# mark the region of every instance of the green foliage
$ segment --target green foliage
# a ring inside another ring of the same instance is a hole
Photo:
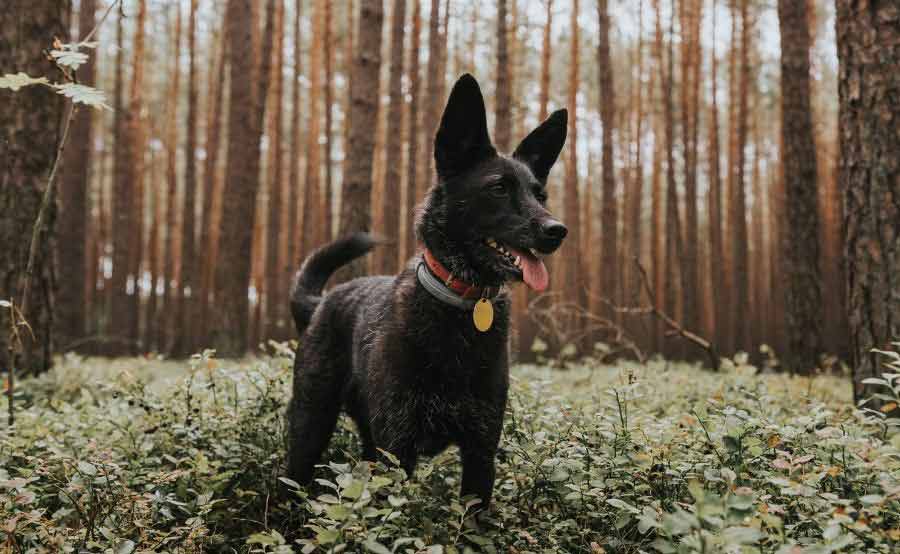
[[[234,362],[216,361],[208,351],[186,364],[143,359],[106,361],[67,358],[50,374],[22,384],[16,427],[0,431],[0,542],[22,552],[367,552],[371,553],[744,552],[891,552],[900,538],[900,448],[900,438],[878,413],[852,407],[849,383],[832,377],[807,378],[759,374],[742,360],[725,364],[721,374],[655,360],[643,366],[577,368],[558,373],[539,367],[515,367],[492,510],[475,522],[472,499],[458,497],[460,466],[455,449],[423,462],[409,479],[389,454],[377,465],[358,461],[359,446],[348,421],[342,421],[313,485],[305,489],[283,475],[283,409],[289,393],[291,358],[289,349],[278,347],[270,357]]]
[[[11,89],[14,93],[27,86],[40,85],[54,89],[57,93],[65,96],[73,102],[82,104],[101,109],[112,109],[107,105],[105,93],[98,89],[73,82],[58,83],[49,81],[46,77],[32,77],[22,72],[14,74],[5,74],[0,77],[0,89]],[[97,47],[97,42],[82,42],[71,44],[56,43],[54,49],[49,51],[49,55],[57,66],[64,72],[75,71],[89,59],[88,54],[80,51],[82,48],[93,49]]]

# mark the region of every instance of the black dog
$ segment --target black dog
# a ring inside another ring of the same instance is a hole
[[[418,455],[435,455],[452,443],[460,447],[463,469],[461,495],[476,495],[485,507],[490,501],[495,474],[494,459],[500,437],[508,390],[507,333],[510,301],[500,287],[508,281],[523,281],[536,291],[546,289],[549,274],[535,253],[549,254],[559,247],[568,230],[546,210],[546,179],[566,139],[567,111],[558,110],[523,140],[512,156],[498,155],[489,138],[483,97],[474,77],[465,74],[453,87],[434,143],[438,183],[429,192],[417,223],[417,234],[425,249],[397,276],[360,278],[336,287],[325,297],[319,295],[334,270],[369,251],[375,243],[368,234],[356,234],[313,252],[298,272],[290,304],[301,338],[294,370],[293,395],[287,413],[288,475],[301,483],[308,482],[332,434],[341,408],[354,419],[361,437],[364,459],[375,460],[377,447],[396,455],[408,475],[412,475]]]

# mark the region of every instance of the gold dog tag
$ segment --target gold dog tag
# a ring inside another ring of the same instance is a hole
[[[494,314],[492,303],[486,298],[482,298],[474,305],[473,314],[473,319],[476,329],[482,332],[488,331],[491,327],[493,322]]]

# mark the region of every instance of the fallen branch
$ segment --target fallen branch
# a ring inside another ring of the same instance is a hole
[[[659,308],[652,290],[649,284],[649,279],[645,269],[636,257],[634,261],[640,275],[641,282],[649,300],[649,306],[639,306],[625,307],[619,306],[605,298],[598,299],[617,313],[625,315],[649,315],[661,320],[668,328],[663,336],[670,337],[678,337],[696,346],[705,352],[713,369],[717,371],[720,369],[720,360],[717,350],[711,342],[692,331],[685,329],[683,325],[670,315]]]

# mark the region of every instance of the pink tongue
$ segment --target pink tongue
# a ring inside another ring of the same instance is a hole
[[[522,270],[524,283],[530,288],[537,292],[542,292],[548,287],[549,281],[549,275],[544,263],[529,251],[519,251],[513,248],[507,247],[510,252],[514,255],[520,257],[520,265]]]

